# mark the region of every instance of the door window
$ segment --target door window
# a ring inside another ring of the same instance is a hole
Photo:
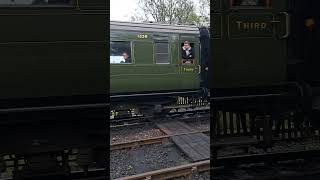
[[[189,41],[183,41],[185,42],[181,43],[181,58],[182,64],[186,65],[189,64],[194,64],[195,58],[195,54],[194,43],[190,43]]]
[[[270,7],[271,5],[271,0],[231,0],[231,7],[257,7],[261,8],[266,7]]]
[[[71,4],[71,0],[1,0],[0,3],[0,5],[14,5],[12,6],[18,5],[16,6],[25,5],[69,5]]]

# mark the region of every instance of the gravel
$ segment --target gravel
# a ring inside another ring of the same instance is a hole
[[[172,143],[168,141],[168,142],[164,144],[148,145],[140,147],[136,149],[126,150],[121,150],[111,151],[110,156],[110,168],[111,178],[113,179],[142,173],[161,169],[166,168],[177,166],[189,163],[189,160],[185,157],[183,153],[176,148]]]
[[[154,137],[158,137],[164,135],[165,135],[161,130],[152,125],[146,124],[148,125],[141,126],[137,126],[127,127],[120,129],[111,129],[110,136],[110,140],[111,144],[116,143],[122,143],[130,141],[145,139]]]
[[[196,121],[187,122],[188,125],[194,128],[198,131],[206,131],[210,130],[210,120],[194,120]]]
[[[128,150],[118,150],[110,152],[110,173],[112,179],[133,175],[160,169],[172,167],[190,163],[190,160],[171,142],[169,141],[165,144],[146,145],[135,149]],[[110,136],[111,144],[118,143],[122,143],[130,141],[162,136],[166,134],[152,124],[145,124],[142,126],[136,126],[126,127],[115,129],[111,129]],[[188,125],[194,127],[198,131],[209,130],[210,126],[210,120],[199,120],[197,121],[187,122]],[[210,179],[209,171],[208,173],[202,173],[194,176],[193,179],[199,180],[203,180]]]
[[[201,173],[193,178],[196,180],[209,180],[210,178],[210,172],[204,172],[206,173]]]

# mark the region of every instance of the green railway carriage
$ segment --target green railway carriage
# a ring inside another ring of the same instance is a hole
[[[212,52],[212,58],[210,62],[210,88],[211,122],[212,136],[216,142],[219,137],[233,135],[250,137],[263,135],[264,147],[272,147],[274,137],[278,137],[280,131],[288,131],[280,124],[288,120],[297,130],[305,124],[311,124],[312,128],[319,127],[320,103],[320,74],[318,69],[320,65],[318,47],[320,41],[319,36],[319,1],[302,0],[216,0],[213,6],[212,16],[213,20],[211,41],[213,45]],[[308,27],[307,19],[313,16],[314,26]],[[250,128],[250,132],[241,133],[240,124],[244,132],[246,126]]]
[[[56,156],[64,153],[66,149],[78,148],[80,153],[85,149],[88,153],[95,152],[97,148],[105,148],[106,137],[105,130],[106,125],[105,118],[108,107],[108,82],[109,64],[106,60],[107,54],[105,50],[108,46],[106,34],[107,28],[107,1],[103,0],[0,0],[0,85],[0,139],[1,143],[0,156],[12,154],[15,162],[27,157],[26,166],[31,169],[22,168],[22,172],[30,170],[30,175],[39,175],[37,167],[47,168],[55,173],[60,173],[67,169],[50,169],[52,164],[59,166]],[[96,160],[84,156],[83,161],[78,163],[87,165]],[[6,167],[1,166],[4,162],[1,157],[0,164],[0,172],[5,171]],[[34,156],[40,164],[36,166],[32,164]],[[14,173],[23,173],[16,168]],[[18,163],[13,165],[18,167]]]
[[[173,25],[154,23],[136,23],[120,22],[112,21],[110,29],[110,65],[111,69],[110,74],[110,83],[111,99],[115,99],[121,97],[151,95],[183,93],[198,92],[200,88],[201,78],[201,65],[203,61],[200,54],[200,35],[199,30],[196,26]],[[192,61],[183,61],[180,53],[185,41],[189,42],[194,51],[194,57]],[[122,54],[124,51],[128,53],[131,59],[131,63],[121,63]]]
[[[318,84],[319,80],[319,74],[316,68],[311,68],[319,65],[318,56],[314,52],[318,51],[312,48],[318,45],[311,43],[318,43],[316,31],[310,31],[306,26],[304,21],[310,10],[317,18],[319,15],[318,11],[314,12],[316,8],[310,7],[310,3],[314,2],[310,0],[303,1],[295,0],[288,1],[284,0],[217,0],[213,5],[213,10],[212,15],[213,19],[212,42],[214,46],[212,53],[210,81],[211,89],[230,89],[245,88],[250,88],[254,89],[266,87],[283,86],[294,83],[304,81],[313,84]]]
[[[266,86],[278,84],[285,82],[286,64],[286,53],[287,47],[286,40],[288,37],[290,29],[287,27],[290,23],[289,15],[286,11],[286,1],[280,0],[258,0],[250,2],[243,0],[217,0],[213,5],[213,33],[212,38],[214,46],[213,53],[213,61],[211,61],[211,84],[213,88],[228,88],[247,87]]]
[[[108,73],[106,70],[109,64],[103,61],[107,53],[100,53],[105,46],[106,38],[102,38],[106,30],[106,26],[99,23],[106,19],[106,5],[105,1],[79,0],[2,0],[0,3],[0,20],[1,24],[0,33],[0,57],[1,61],[0,74],[1,89],[0,99],[8,99],[31,98],[84,96],[102,94],[107,94],[108,85],[108,81],[105,77]]]

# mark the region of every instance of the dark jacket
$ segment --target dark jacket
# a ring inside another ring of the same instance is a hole
[[[189,52],[191,53],[187,56],[186,52],[182,47],[181,51],[181,55],[182,59],[194,59],[194,52],[192,47]]]
[[[132,63],[132,61],[130,57],[128,57],[125,61],[125,63]]]
[[[131,58],[129,56],[126,60],[125,58],[125,61],[121,61],[121,63],[131,63]]]

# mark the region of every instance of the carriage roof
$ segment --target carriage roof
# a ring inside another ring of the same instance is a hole
[[[193,25],[176,25],[159,23],[149,22],[138,23],[136,22],[129,22],[115,21],[111,21],[110,23],[110,27],[111,31],[116,30],[133,31],[152,32],[169,33],[188,34],[195,35],[199,35],[199,29],[197,26]]]

